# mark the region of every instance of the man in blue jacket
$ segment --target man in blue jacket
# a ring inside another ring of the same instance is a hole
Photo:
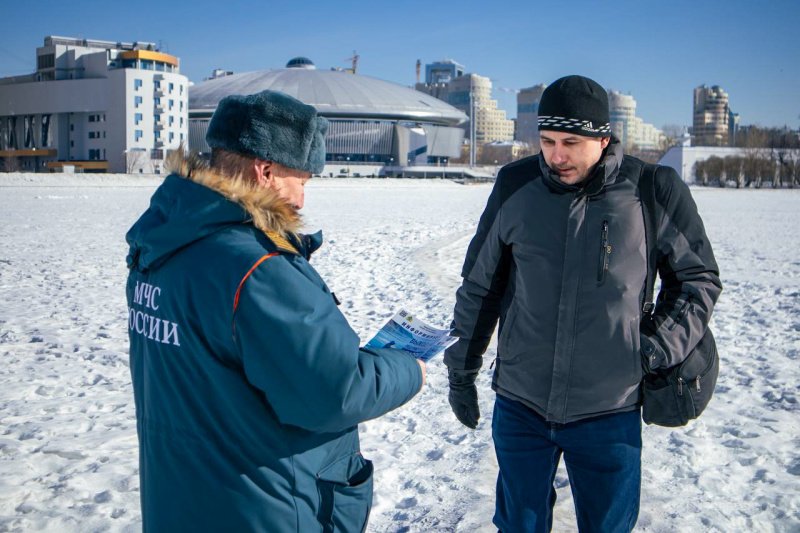
[[[425,365],[399,350],[361,350],[359,339],[337,307],[335,297],[307,260],[321,243],[321,235],[300,236],[297,232],[305,182],[324,167],[326,121],[311,107],[281,93],[266,91],[252,96],[230,96],[221,101],[209,125],[207,140],[213,151],[210,167],[197,158],[174,155],[170,161],[172,173],[153,195],[150,207],[127,233],[129,277],[127,287],[131,370],[136,405],[140,458],[141,499],[144,531],[309,532],[352,532],[365,530],[372,499],[372,464],[360,454],[357,424],[397,408],[418,393],[424,383]]]

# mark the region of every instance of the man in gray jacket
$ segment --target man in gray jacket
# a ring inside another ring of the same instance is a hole
[[[621,144],[611,133],[607,94],[599,84],[582,76],[561,77],[544,91],[538,111],[542,153],[505,166],[500,172],[467,253],[455,309],[454,335],[460,338],[444,355],[450,378],[450,404],[460,422],[475,429],[479,416],[475,382],[484,354],[499,318],[499,335],[492,387],[497,393],[492,425],[499,470],[494,524],[503,532],[550,531],[556,494],[552,483],[562,453],[568,470],[580,531],[631,531],[638,517],[641,471],[640,383],[645,372],[679,364],[702,338],[721,289],[716,262],[690,191],[673,170],[662,166],[656,176],[658,270],[663,284],[654,315],[655,329],[640,332],[647,266],[644,220],[638,187],[643,162],[623,154]]]

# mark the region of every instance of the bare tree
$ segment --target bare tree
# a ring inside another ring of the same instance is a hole
[[[762,170],[761,161],[764,157],[764,148],[767,143],[767,134],[766,130],[756,127],[752,127],[747,132],[744,142],[744,157],[743,166],[744,182],[736,186],[748,186],[752,183],[756,188],[760,188],[762,176],[761,175]]]
[[[778,157],[779,170],[782,183],[785,183],[789,188],[793,188],[799,185],[798,181],[800,177],[800,150],[796,149],[780,150]]]
[[[775,178],[777,167],[775,161],[768,157],[763,157],[759,159],[758,171],[758,177],[755,184],[756,188],[760,188],[765,181],[770,181],[774,187]]]
[[[724,161],[722,158],[715,156],[710,156],[705,162],[705,167],[706,171],[705,174],[707,182],[715,182],[719,183],[724,181]],[[708,183],[704,183],[705,186]]]
[[[743,161],[741,157],[735,156],[728,156],[724,158],[724,181],[719,182],[721,187],[726,186],[728,181],[734,181],[738,187],[742,179],[742,169]]]
[[[708,182],[707,166],[705,161],[699,160],[695,162],[693,168],[693,172],[695,179],[695,181],[700,182],[703,186],[707,186]]]
[[[125,165],[125,170],[126,174],[141,173],[149,163],[146,152],[132,150],[123,152],[123,156]]]

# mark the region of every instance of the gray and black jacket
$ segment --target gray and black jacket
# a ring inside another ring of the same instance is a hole
[[[445,353],[445,363],[452,370],[477,371],[499,318],[497,358],[492,387],[497,393],[525,404],[549,421],[563,423],[637,408],[644,363],[654,368],[674,366],[683,360],[703,336],[721,289],[717,264],[690,191],[673,169],[659,166],[656,181],[658,228],[658,269],[662,284],[654,315],[656,330],[640,334],[646,275],[645,232],[638,183],[643,163],[638,159],[622,155],[621,144],[614,138],[584,187],[563,184],[538,155],[505,166],[500,172],[466,256],[454,316],[454,335],[461,339]],[[639,354],[644,347],[649,354],[646,361]]]

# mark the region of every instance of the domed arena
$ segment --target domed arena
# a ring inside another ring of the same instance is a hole
[[[442,101],[408,87],[371,77],[354,74],[349,71],[317,69],[309,58],[299,57],[290,60],[285,68],[233,74],[225,73],[196,84],[189,89],[189,148],[206,156],[211,151],[204,139],[211,117],[221,99],[232,94],[252,94],[268,89],[283,92],[315,107],[318,113],[331,122],[326,139],[327,163],[322,175],[366,175],[382,173],[377,170],[422,165],[447,165],[449,159],[459,157],[465,130],[458,126],[468,119],[464,113]]]

